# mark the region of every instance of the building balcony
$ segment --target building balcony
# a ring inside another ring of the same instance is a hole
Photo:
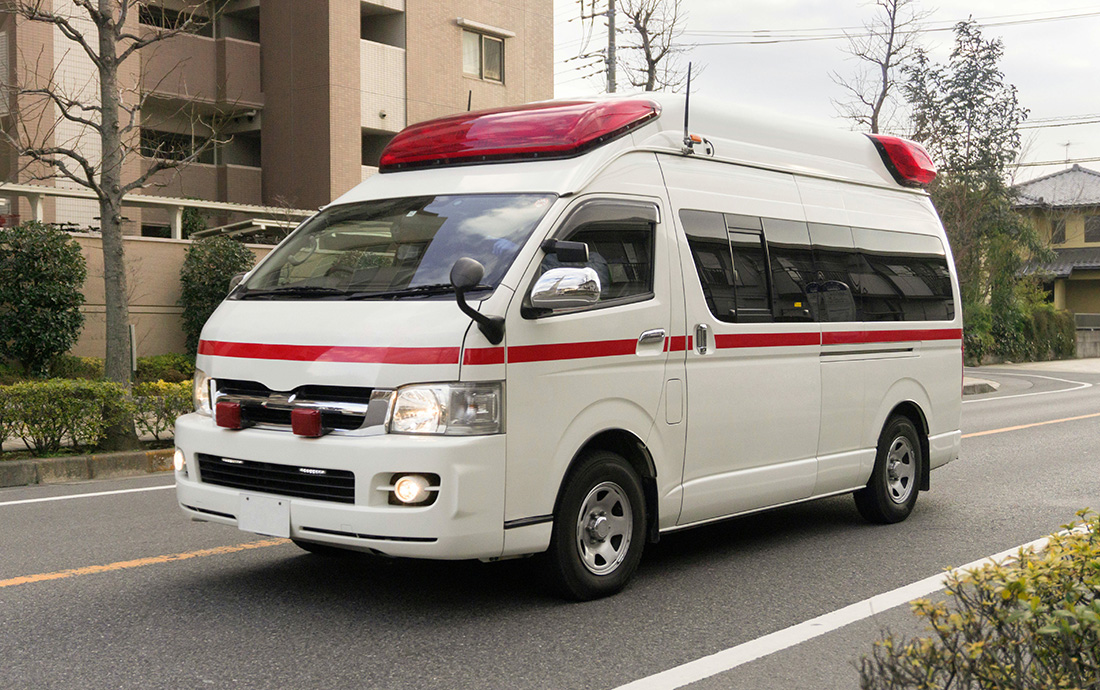
[[[141,51],[141,80],[143,91],[167,100],[195,102],[238,109],[255,109],[263,106],[260,70],[260,44],[232,38],[214,38],[190,34],[181,34],[149,46]]]
[[[179,169],[164,170],[155,174],[142,192],[149,195],[199,199],[256,205],[263,204],[261,168],[239,165],[217,165],[193,163]],[[148,170],[153,161],[143,160],[143,169]]]
[[[368,40],[361,40],[360,60],[361,88],[361,128],[396,133],[406,126],[406,53],[405,49]]]

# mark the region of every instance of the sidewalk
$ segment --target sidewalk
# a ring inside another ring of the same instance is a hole
[[[146,450],[111,453],[100,453],[89,455],[17,460],[0,460],[0,488],[37,484],[62,483],[88,480],[125,477],[172,470],[174,448]]]
[[[966,367],[971,372],[987,369],[1056,372],[1071,373],[1083,373],[1100,375],[1100,358],[1087,358],[1038,362],[990,364],[983,367]],[[997,382],[971,375],[964,375],[963,390],[964,396],[995,392],[1000,387]]]

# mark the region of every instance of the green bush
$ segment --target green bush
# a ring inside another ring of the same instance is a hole
[[[99,380],[104,377],[104,361],[98,358],[90,357],[78,357],[65,354],[54,358],[49,367],[50,378],[78,379]]]
[[[69,350],[76,341],[83,323],[80,307],[84,302],[82,288],[86,274],[85,260],[76,241],[68,234],[51,226],[32,221],[12,228],[0,228],[0,357],[16,359],[30,375],[43,376],[51,360],[56,356]]]
[[[249,270],[256,260],[251,251],[236,241],[221,237],[195,241],[187,251],[180,274],[181,290],[180,304],[183,308],[182,318],[188,352],[195,355],[202,327],[227,294],[230,280],[234,275]]]
[[[4,387],[6,418],[5,424],[9,426],[11,435],[20,437],[38,455],[57,452],[66,440],[77,446],[91,446],[99,443],[108,427],[133,415],[134,411],[123,387],[115,382],[70,379],[52,379],[41,381],[26,381]]]
[[[190,381],[178,382],[161,381],[138,383],[134,388],[134,402],[136,409],[135,422],[138,429],[153,436],[157,440],[161,440],[161,435],[172,430],[177,417],[192,411],[192,385]]]
[[[0,385],[0,453],[2,453],[2,444],[7,440],[11,430],[11,424],[10,413],[8,407],[8,398],[5,386]]]
[[[194,374],[194,358],[188,355],[172,353],[137,358],[136,382],[153,382],[162,381],[173,382],[192,381]]]
[[[951,602],[914,601],[912,611],[929,624],[931,636],[903,640],[887,634],[860,664],[861,687],[865,690],[942,689],[1035,690],[1053,688],[1100,688],[1100,517],[1083,510],[1084,528],[1052,537],[1046,550],[1038,553],[1022,551],[1014,561],[949,576],[946,589]]]

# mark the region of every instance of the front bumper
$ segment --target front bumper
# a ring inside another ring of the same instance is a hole
[[[289,502],[289,535],[293,538],[393,556],[439,559],[495,558],[502,554],[504,546],[505,439],[504,435],[465,437],[386,435],[363,437],[329,436],[314,439],[299,437],[288,432],[251,429],[236,431],[217,427],[209,417],[191,413],[176,420],[176,445],[186,456],[187,472],[176,472],[177,499],[184,512],[199,520],[237,525],[243,496],[277,496]],[[344,470],[354,473],[354,503],[280,496],[265,490],[240,489],[203,483],[197,457],[200,453],[223,458],[325,470]],[[430,506],[389,506],[387,492],[378,489],[389,484],[394,472],[434,473],[440,477],[438,498]]]

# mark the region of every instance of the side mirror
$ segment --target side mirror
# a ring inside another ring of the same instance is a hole
[[[499,316],[487,316],[475,310],[468,305],[465,299],[465,292],[478,286],[484,275],[484,267],[480,262],[468,257],[462,257],[455,262],[450,273],[450,281],[455,290],[456,299],[460,310],[478,324],[479,329],[492,344],[496,345],[502,343],[504,332],[504,318]]]
[[[532,290],[530,298],[531,306],[537,309],[566,309],[590,306],[599,302],[601,287],[600,279],[595,270],[589,267],[580,268],[570,267],[549,269],[537,280]]]
[[[554,254],[561,263],[585,263],[589,261],[589,249],[586,243],[553,239],[547,239],[539,247],[547,254]]]
[[[243,280],[247,273],[248,272],[243,272],[233,275],[229,282],[229,286],[227,294],[231,294],[240,284]]]

